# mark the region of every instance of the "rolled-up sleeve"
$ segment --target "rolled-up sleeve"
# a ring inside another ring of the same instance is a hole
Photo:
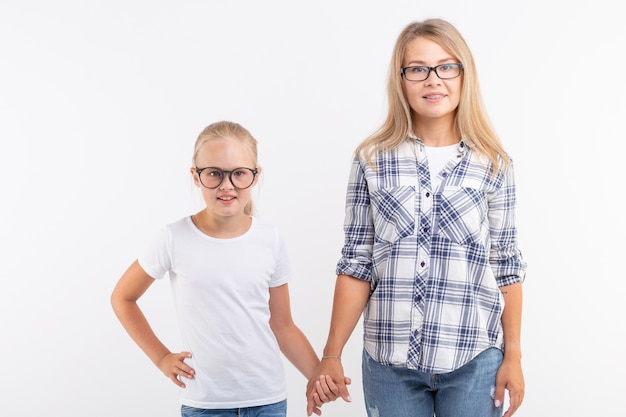
[[[516,223],[516,190],[513,165],[511,162],[502,173],[502,185],[489,197],[489,227],[491,243],[490,254],[490,263],[499,286],[504,286],[524,281],[526,272],[526,264],[518,247]]]
[[[336,273],[348,275],[364,280],[371,281],[372,251],[374,240],[374,228],[368,187],[365,174],[366,164],[355,155],[350,173],[346,195],[346,208],[344,224],[345,239],[340,258],[337,264]]]

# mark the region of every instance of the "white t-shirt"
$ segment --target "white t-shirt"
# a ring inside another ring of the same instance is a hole
[[[441,182],[440,173],[449,161],[456,159],[459,154],[458,148],[460,144],[456,144],[437,147],[425,146],[425,151],[428,159],[428,163],[430,172],[431,184],[432,189],[436,189]]]
[[[183,350],[192,352],[193,357],[184,361],[196,370],[196,377],[184,381],[187,387],[181,390],[179,398],[181,404],[204,409],[250,407],[278,402],[287,398],[286,381],[281,354],[275,337],[269,325],[269,288],[286,284],[290,277],[291,269],[284,242],[274,226],[253,217],[250,229],[244,235],[230,239],[221,239],[210,237],[199,230],[187,216],[163,228],[151,246],[139,257],[138,262],[147,273],[157,280],[169,275],[183,342]]]

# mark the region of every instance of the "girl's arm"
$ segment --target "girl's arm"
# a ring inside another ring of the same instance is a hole
[[[330,375],[334,383],[338,388],[338,393],[345,401],[350,402],[351,398],[345,383],[344,370],[340,359],[343,349],[360,318],[370,294],[370,282],[347,275],[337,275],[329,333],[323,354],[327,359],[321,361],[320,365],[309,382],[307,389],[307,413],[310,417],[313,408],[318,402],[315,397],[316,381],[323,375]]]
[[[280,349],[283,354],[308,380],[313,374],[320,361],[311,344],[301,330],[297,327],[293,321],[291,313],[288,283],[280,286],[270,288],[270,297],[269,301],[270,315],[270,326],[276,338]],[[325,395],[323,387],[319,387],[317,392],[319,396],[323,396],[328,401],[336,399],[332,394],[332,390],[337,388],[330,381],[325,384],[326,392]],[[321,416],[321,409],[322,401],[317,401],[319,403],[311,406],[311,412]]]
[[[308,339],[293,321],[291,313],[288,283],[280,286],[270,288],[270,294],[269,305],[271,317],[270,318],[270,326],[275,336],[281,351],[290,362],[308,379],[310,378],[319,363],[319,359]]]
[[[184,388],[185,384],[178,379],[178,377],[193,378],[194,370],[184,363],[184,359],[192,357],[189,352],[173,353],[158,339],[138,305],[137,301],[155,280],[145,272],[138,262],[134,261],[121,277],[114,289],[111,296],[111,304],[116,315],[127,332],[135,342],[156,366],[177,385]]]

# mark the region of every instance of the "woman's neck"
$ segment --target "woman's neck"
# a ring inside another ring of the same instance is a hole
[[[421,139],[425,146],[436,147],[446,146],[455,144],[460,141],[460,133],[454,128],[454,124],[447,120],[445,121],[438,119],[434,120],[421,120],[413,125],[413,131],[416,136]]]

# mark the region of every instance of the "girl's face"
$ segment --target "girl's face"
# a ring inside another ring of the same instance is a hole
[[[403,86],[409,105],[413,111],[416,122],[444,118],[449,119],[453,122],[455,111],[459,104],[463,75],[450,79],[441,80],[433,69],[424,81],[409,81],[403,76]],[[457,64],[457,60],[437,43],[423,37],[419,37],[408,43],[402,67],[422,66],[433,67],[443,64]]]
[[[256,169],[260,174],[260,169],[255,166],[252,151],[242,141],[229,139],[216,139],[205,142],[198,151],[196,159],[196,168],[202,168],[209,167],[218,168],[224,171],[231,171],[237,168],[245,168]],[[225,173],[222,183],[216,188],[212,189],[207,188],[201,184],[200,178],[193,167],[191,171],[195,185],[199,187],[206,205],[207,214],[222,217],[228,217],[244,215],[244,209],[251,199],[251,190],[258,180],[258,172],[251,186],[244,189],[236,188],[231,181],[228,173]],[[211,170],[206,170],[205,175]]]

